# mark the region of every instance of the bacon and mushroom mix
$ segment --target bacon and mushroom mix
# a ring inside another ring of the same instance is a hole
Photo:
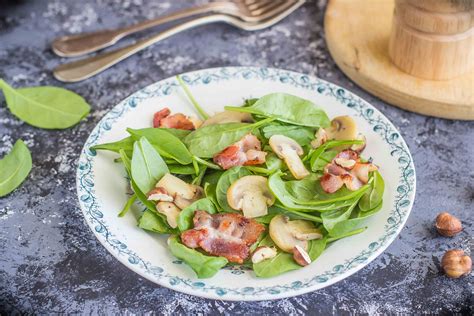
[[[202,278],[213,276],[221,268],[230,263],[251,265],[257,277],[269,277],[311,264],[325,248],[328,241],[334,241],[363,231],[362,227],[356,227],[352,219],[373,215],[382,205],[384,183],[376,165],[363,159],[360,154],[366,147],[367,139],[360,132],[355,120],[348,116],[338,116],[330,120],[324,111],[308,100],[282,93],[274,93],[261,98],[246,101],[244,107],[226,107],[225,111],[210,116],[194,102],[197,112],[203,120],[180,113],[172,114],[169,108],[164,108],[154,114],[153,127],[144,131],[134,130],[132,136],[115,143],[99,145],[93,149],[119,150],[135,193],[127,204],[122,216],[136,198],[147,208],[139,220],[139,227],[150,231],[172,235],[168,240],[168,246],[173,255],[185,262]]]

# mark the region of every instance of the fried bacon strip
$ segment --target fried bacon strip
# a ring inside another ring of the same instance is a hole
[[[201,248],[208,253],[212,255],[226,257],[230,262],[241,263],[249,256],[250,250],[250,246],[255,243],[260,235],[266,229],[263,225],[252,219],[249,219],[239,214],[233,213],[221,213],[212,215],[204,211],[196,210],[193,220],[194,229],[188,230],[181,234],[181,240],[187,247],[194,248]]]
[[[257,165],[265,163],[266,152],[261,151],[261,143],[255,135],[251,134],[247,134],[239,141],[227,147],[222,151],[214,156],[213,161],[224,169],[229,169],[234,166],[251,165]]]
[[[378,169],[377,166],[370,163],[361,163],[358,153],[352,150],[345,150],[338,154],[330,163],[325,166],[323,175],[320,180],[321,186],[326,193],[333,193],[339,190],[344,184],[349,190],[354,191],[360,189],[363,185],[367,183],[369,179],[369,173]]]
[[[178,113],[170,115],[170,111],[169,108],[164,108],[154,114],[153,123],[153,127],[158,128],[158,127],[171,128],[186,130],[194,130],[199,127],[203,122],[193,117],[189,117],[181,113]]]

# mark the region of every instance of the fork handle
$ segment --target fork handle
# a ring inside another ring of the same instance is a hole
[[[75,82],[87,79],[107,69],[130,56],[162,40],[172,36],[180,32],[199,26],[211,23],[228,21],[228,16],[221,14],[214,14],[201,17],[197,17],[189,21],[171,28],[139,42],[116,50],[62,65],[54,69],[53,73],[56,79],[65,82]]]
[[[96,32],[65,36],[55,39],[52,44],[53,52],[62,57],[69,57],[78,56],[93,52],[103,48],[111,46],[124,37],[131,34],[147,29],[167,23],[197,15],[218,11],[227,13],[231,13],[233,8],[229,2],[220,1],[204,4],[196,7],[180,10],[168,15],[163,16],[155,19],[145,21],[125,27],[119,29],[98,31]]]

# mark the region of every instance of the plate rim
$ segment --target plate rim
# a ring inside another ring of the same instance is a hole
[[[374,250],[370,250],[371,243],[369,247],[370,254],[362,259],[356,266],[347,268],[340,273],[338,265],[333,267],[333,276],[328,279],[321,279],[319,283],[306,286],[299,281],[292,282],[286,285],[286,291],[276,290],[272,293],[271,287],[264,287],[266,292],[261,291],[256,295],[253,290],[246,293],[232,293],[227,289],[216,287],[208,289],[214,291],[202,291],[204,282],[196,278],[191,286],[175,286],[182,282],[178,276],[170,276],[169,282],[145,271],[133,260],[140,260],[131,256],[127,258],[121,254],[120,248],[126,249],[128,247],[119,240],[108,240],[113,236],[98,229],[87,215],[86,204],[94,204],[93,188],[89,191],[89,196],[84,197],[83,188],[89,184],[82,175],[88,166],[80,163],[85,160],[89,162],[87,155],[94,158],[95,152],[88,150],[89,146],[111,126],[107,126],[112,115],[118,115],[115,119],[121,118],[127,104],[133,109],[137,104],[136,100],[151,98],[148,94],[160,85],[164,85],[164,95],[166,95],[166,89],[176,87],[175,76],[156,81],[134,92],[112,107],[93,128],[86,140],[77,161],[76,184],[77,195],[81,211],[87,224],[101,244],[118,260],[128,268],[143,277],[156,284],[187,294],[212,299],[235,301],[255,301],[270,300],[291,297],[314,291],[331,285],[354,274],[374,260],[392,244],[403,229],[412,209],[416,194],[416,171],[412,156],[408,146],[398,130],[388,118],[370,103],[349,90],[340,86],[317,77],[293,71],[269,67],[257,67],[233,66],[229,67],[223,67],[207,68],[179,74],[187,84],[192,85],[201,80],[204,85],[214,80],[237,79],[251,80],[255,76],[262,76],[262,80],[269,80],[268,75],[274,75],[283,83],[287,80],[302,89],[301,85],[314,85],[328,88],[332,94],[342,106],[359,106],[365,108],[367,117],[361,117],[367,121],[372,117],[377,117],[383,123],[390,128],[390,137],[394,137],[393,141],[398,141],[404,150],[406,167],[411,173],[405,177],[411,180],[404,179],[412,186],[407,191],[398,193],[404,193],[408,200],[404,200],[404,214],[393,231],[388,236],[385,228],[382,235],[389,239]],[[156,272],[160,275],[164,270],[159,268]],[[341,102],[338,97],[346,99],[347,103]],[[100,213],[98,210],[92,210],[92,205],[90,211]],[[399,180],[397,190],[401,190]],[[107,230],[107,225],[102,224],[103,228]],[[321,275],[330,274],[328,270]],[[122,107],[122,112],[116,112]],[[93,198],[92,202],[86,199]],[[313,279],[321,276],[312,276]],[[102,126],[105,130],[100,132]],[[385,137],[384,142],[389,142]],[[362,253],[369,250],[364,249]],[[224,77],[219,79],[219,75]],[[94,184],[92,180],[92,188]]]

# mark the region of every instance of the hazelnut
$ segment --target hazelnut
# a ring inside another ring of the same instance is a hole
[[[441,262],[441,266],[448,277],[454,278],[458,278],[464,275],[468,275],[471,271],[472,267],[472,261],[470,257],[463,252],[465,251],[458,249],[450,250],[445,253],[442,258]]]
[[[299,245],[295,245],[293,249],[293,257],[296,262],[297,263],[302,266],[306,266],[310,264],[312,262],[310,257],[308,253],[301,247]]]
[[[435,226],[437,230],[442,236],[451,237],[455,236],[457,234],[462,231],[462,224],[460,220],[454,216],[446,212],[442,212],[444,213],[441,213],[437,216]]]

